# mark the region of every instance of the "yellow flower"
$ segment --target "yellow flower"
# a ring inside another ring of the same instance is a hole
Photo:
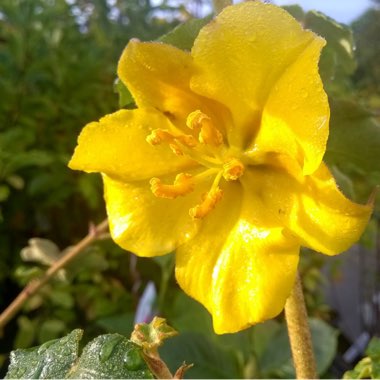
[[[176,250],[176,278],[181,287],[210,310],[216,333],[234,332],[277,315],[281,311],[294,283],[301,244],[330,256],[342,252],[359,239],[371,213],[371,206],[354,204],[339,191],[328,169],[322,161],[328,136],[329,106],[318,72],[318,60],[325,41],[310,31],[305,30],[285,11],[275,6],[256,1],[243,3],[226,8],[219,16],[202,29],[190,53],[165,44],[130,41],[120,58],[118,75],[132,93],[138,108],[134,110],[122,110],[87,125],[79,136],[79,142],[69,166],[73,169],[103,173],[105,197],[112,236],[120,246],[141,256],[157,256]]]

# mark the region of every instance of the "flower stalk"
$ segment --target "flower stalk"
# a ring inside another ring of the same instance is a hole
[[[310,330],[308,323],[307,313],[300,279],[299,275],[297,275],[294,287],[285,305],[285,313],[290,343],[297,379],[317,379],[318,377],[316,369],[316,364],[313,351]]]

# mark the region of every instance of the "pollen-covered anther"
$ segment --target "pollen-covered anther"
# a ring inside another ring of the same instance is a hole
[[[243,175],[244,171],[244,166],[241,162],[241,161],[235,158],[233,158],[226,161],[223,165],[223,176],[227,181],[231,181],[236,180],[241,176]]]
[[[172,143],[170,144],[169,145],[169,146],[173,153],[177,155],[178,156],[182,156],[183,154],[183,152],[177,144],[173,143]]]
[[[199,140],[201,143],[213,146],[220,146],[223,142],[223,137],[219,130],[215,127],[210,117],[199,110],[193,112],[188,115],[186,123],[189,128],[196,131],[199,130]]]
[[[201,219],[208,215],[215,207],[217,203],[221,200],[223,193],[223,191],[218,187],[214,188],[216,189],[212,189],[205,194],[203,198],[202,203],[194,207],[189,210],[189,215],[194,219]]]
[[[146,141],[152,145],[158,145],[164,142],[171,143],[169,144],[174,144],[179,148],[176,142],[178,142],[188,147],[192,148],[196,146],[197,142],[195,138],[191,135],[179,134],[177,135],[167,130],[161,129],[155,129],[147,136]]]
[[[193,180],[193,175],[185,173],[181,173],[176,176],[173,185],[163,184],[159,178],[153,178],[150,180],[151,190],[156,197],[164,198],[173,199],[177,198],[179,196],[183,196],[191,193],[194,189],[195,184]]]

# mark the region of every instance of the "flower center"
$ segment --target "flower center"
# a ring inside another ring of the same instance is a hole
[[[165,184],[158,178],[153,178],[150,180],[151,190],[155,196],[163,198],[174,199],[180,196],[185,196],[193,191],[196,185],[212,177],[214,177],[210,190],[204,194],[200,203],[189,210],[190,216],[194,219],[201,219],[208,215],[215,207],[222,197],[223,193],[219,186],[220,181],[223,179],[227,181],[234,181],[244,174],[244,166],[238,158],[229,155],[228,150],[223,140],[223,135],[215,126],[209,116],[197,110],[188,115],[186,122],[187,126],[192,133],[186,134],[181,130],[173,126],[171,129],[154,129],[146,139],[152,146],[167,143],[175,155],[180,156],[186,156],[197,162],[203,168],[198,174],[194,175],[187,173],[180,173],[176,175],[173,184]]]

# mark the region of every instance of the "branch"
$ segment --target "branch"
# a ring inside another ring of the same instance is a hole
[[[311,337],[303,294],[299,273],[297,275],[296,281],[292,292],[285,305],[285,313],[290,343],[297,379],[317,379],[316,365],[313,350]]]
[[[0,335],[5,325],[18,313],[25,303],[30,297],[38,292],[40,288],[50,281],[58,271],[64,267],[81,253],[86,248],[95,241],[101,239],[108,228],[108,220],[106,219],[98,225],[91,228],[87,236],[70,249],[68,253],[63,256],[52,265],[49,268],[42,277],[32,280],[0,315]]]

